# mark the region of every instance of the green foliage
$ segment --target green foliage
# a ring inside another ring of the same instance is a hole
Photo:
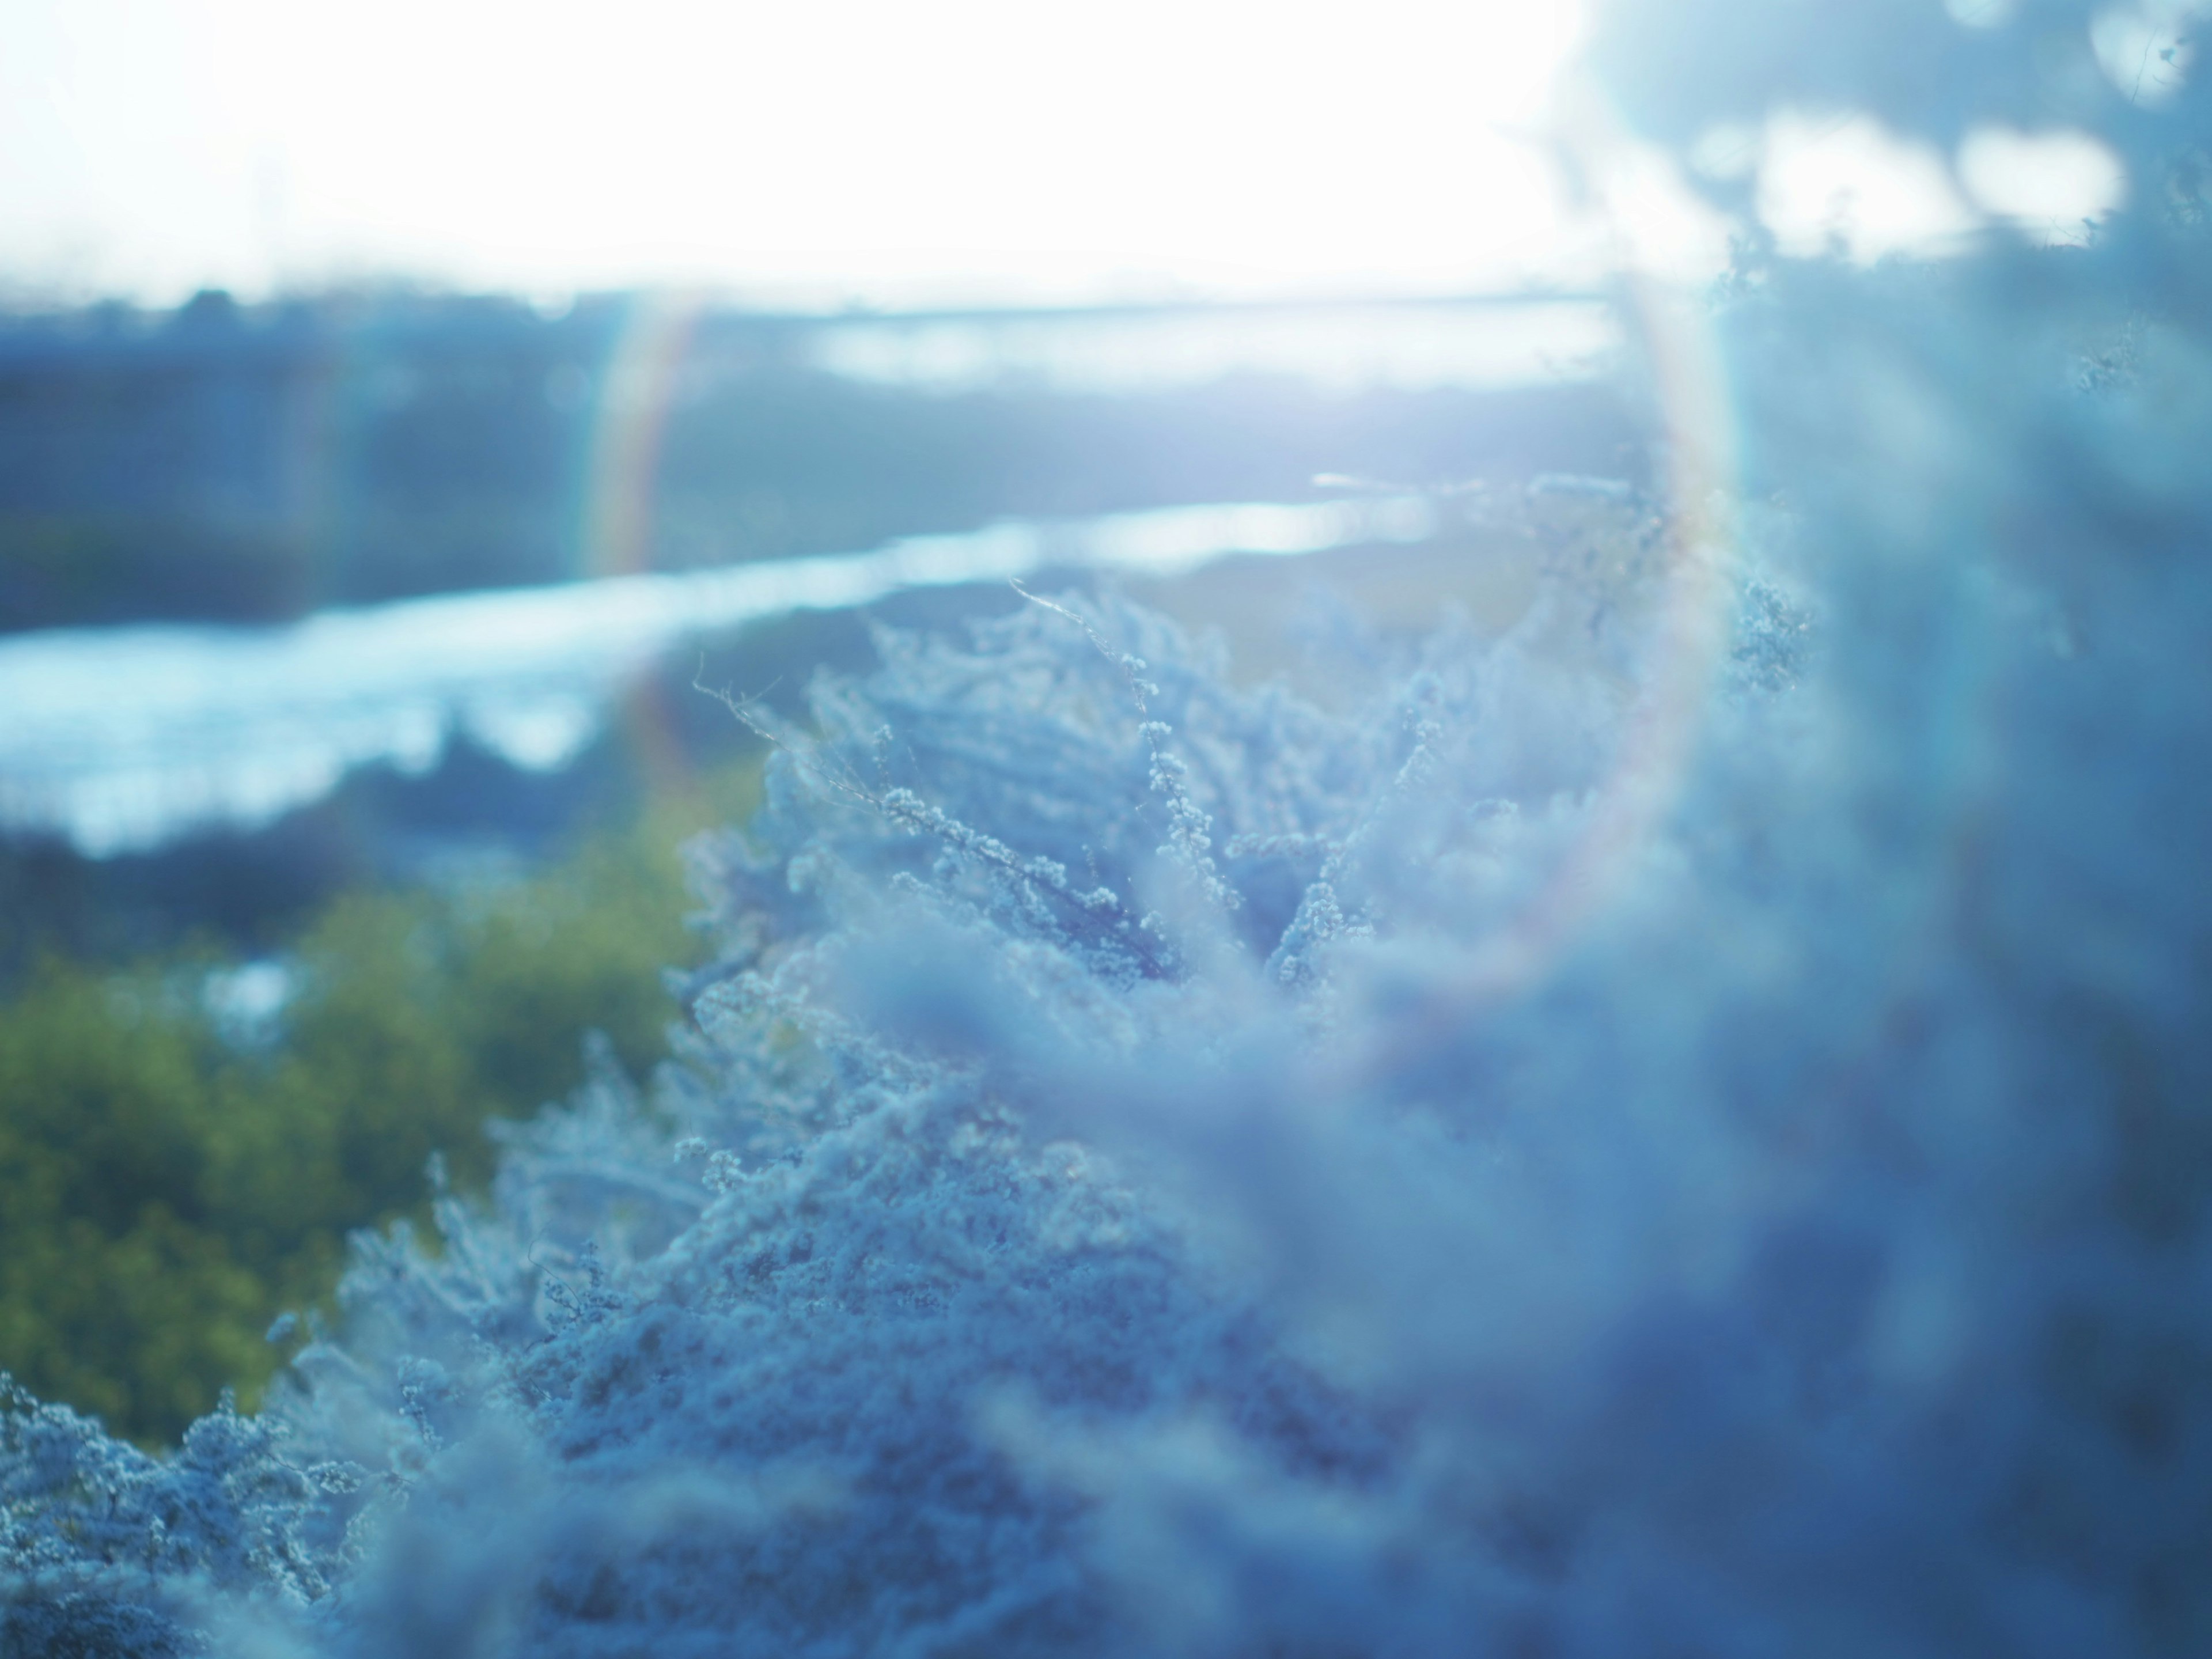
[[[626,1066],[649,1067],[674,1011],[659,975],[690,952],[678,842],[686,832],[740,808],[754,786],[750,769],[589,842],[556,866],[514,884],[456,893],[355,892],[330,904],[287,954],[296,988],[275,1041],[259,1048],[228,1041],[200,991],[221,961],[202,951],[115,969],[47,957],[0,1013],[0,1365],[42,1397],[70,1402],[141,1441],[169,1441],[230,1385],[252,1399],[278,1358],[262,1336],[276,1312],[322,1297],[334,1282],[346,1231],[421,1208],[428,1155],[444,1152],[457,1186],[479,1184],[492,1169],[486,1119],[526,1115],[581,1081],[583,1032],[602,1030]]]
[[[137,1432],[174,1431],[221,1381],[252,1376],[260,1362],[252,1326],[265,1290],[240,1258],[215,1213],[227,1139],[221,1060],[208,1032],[144,969],[112,980],[49,960],[0,1020],[0,1368]]]

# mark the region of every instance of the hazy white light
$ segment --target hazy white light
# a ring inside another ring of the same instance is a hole
[[[2017,10],[2017,0],[1945,0],[1946,9],[1953,20],[1966,27],[1985,29],[1994,29],[2009,22]]]
[[[1786,111],[1768,124],[1758,192],[1759,214],[1785,254],[1814,257],[1835,246],[1862,264],[1896,252],[1925,256],[1954,251],[1978,224],[1978,218],[1953,187],[1944,161],[1931,149],[1900,140],[1868,116],[1823,120]]]
[[[2115,210],[2125,199],[2127,183],[2124,165],[2110,149],[2085,132],[2063,131],[2033,135],[2002,127],[1983,127],[1970,132],[1958,153],[1958,176],[1969,194],[1985,212],[2051,238],[2077,239],[2086,225]]]
[[[1604,177],[1599,182],[1610,227],[1620,245],[1620,257],[1633,269],[1674,282],[1693,285],[1711,281],[1727,269],[1729,258],[1730,222],[1689,188],[1670,155],[1647,144],[1621,143],[1610,153]]]
[[[1758,169],[1763,146],[1763,134],[1756,128],[1739,122],[1717,124],[1701,131],[1686,155],[1692,168],[1703,176],[1716,179],[1735,179],[1748,177]]]
[[[246,289],[351,270],[412,270],[465,282],[550,289],[645,281],[872,286],[1000,283],[1029,293],[1182,284],[1245,289],[1446,286],[1542,260],[1560,217],[1547,165],[1509,132],[1540,117],[1558,64],[1581,37],[1583,5],[1504,0],[1379,0],[1361,8],[1243,0],[1130,0],[1079,6],[1023,0],[808,0],[806,4],[637,0],[615,9],[544,0],[387,0],[374,8],[257,0],[15,0],[0,74],[0,245],[28,265],[170,292],[215,279]]]
[[[2161,106],[2179,92],[2193,57],[2187,25],[2209,9],[2203,0],[2142,0],[2135,5],[2113,7],[2098,15],[2092,22],[2089,37],[2100,63],[2113,86],[2135,104],[2146,108]]]

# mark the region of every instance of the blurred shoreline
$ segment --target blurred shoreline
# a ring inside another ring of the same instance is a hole
[[[243,306],[212,292],[167,313],[112,305],[0,319],[0,632],[155,621],[266,623],[398,598],[836,553],[1012,519],[1073,519],[1224,501],[1310,501],[1315,473],[1356,473],[1426,483],[1544,471],[1619,472],[1635,425],[1606,374],[1619,335],[1609,310],[1590,296],[811,316],[740,313],[678,295],[600,295],[549,316],[515,299],[395,294]]]
[[[101,957],[165,945],[198,928],[256,949],[337,890],[539,859],[589,823],[729,757],[750,741],[694,677],[796,710],[816,668],[865,669],[870,617],[933,624],[1015,603],[1002,578],[1087,581],[1104,565],[1163,605],[1203,592],[1200,620],[1288,612],[1287,594],[1326,571],[1425,623],[1443,593],[1467,585],[1468,483],[1508,491],[1547,471],[1645,481],[1646,421],[1620,371],[1619,325],[1600,297],[1553,292],[1416,300],[1109,305],[1058,309],[769,313],[676,294],[600,295],[548,313],[516,298],[385,291],[242,305],[215,291],[167,313],[112,304],[0,316],[0,664],[15,663],[12,729],[0,746],[0,891],[18,957],[33,938]],[[517,622],[559,611],[552,647],[514,659]],[[1394,495],[1430,523],[1365,524]],[[234,719],[194,721],[210,696]]]

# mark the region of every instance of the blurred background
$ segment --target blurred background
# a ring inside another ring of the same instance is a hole
[[[1425,487],[1564,472],[1626,479],[1641,466],[1598,237],[1571,212],[1540,124],[1582,23],[1576,7],[1396,5],[1352,28],[1329,8],[644,5],[624,14],[488,3],[379,9],[15,0],[0,100],[0,692],[15,710],[0,744],[8,972],[43,947],[84,956],[162,947],[197,931],[241,950],[269,950],[331,892],[364,880],[434,880],[530,861],[583,823],[727,757],[739,729],[691,680],[792,702],[817,664],[866,655],[851,580],[910,617],[916,586],[988,586],[921,611],[1007,602],[1006,574],[1135,559],[1154,578],[1224,556],[1427,544],[1452,526],[1414,501]],[[927,576],[816,573],[830,598],[626,583],[872,550],[1009,525],[1036,527],[1031,550],[937,545]],[[1254,527],[1140,516],[1198,506],[1310,506],[1381,495],[1407,505],[1384,532],[1357,511]],[[454,611],[397,602],[515,590],[522,600]]]
[[[602,1063],[649,1067],[680,1011],[660,973],[694,962],[677,847],[686,832],[746,810],[759,746],[709,687],[798,717],[811,675],[866,665],[872,623],[933,624],[1019,602],[1006,584],[1111,581],[1230,637],[1243,673],[1273,672],[1299,616],[1414,632],[1456,601],[1488,628],[1510,626],[1542,542],[1649,513],[1660,404],[1638,348],[1638,283],[1709,283],[1727,268],[1726,234],[1653,153],[1591,148],[1607,125],[1571,69],[1589,21],[1577,3],[1015,3],[572,6],[468,0],[306,8],[264,0],[8,0],[0,75],[0,1369],[153,1442],[267,1370],[270,1316],[328,1296],[345,1230],[420,1208],[433,1149],[464,1185],[489,1170],[485,1117],[528,1113]],[[1750,181],[1769,234],[1860,260],[1961,245],[1996,218],[2066,239],[2116,201],[2118,167],[2090,141],[1981,134],[1941,158],[1816,111],[1700,141],[1698,165]],[[2155,76],[2157,18],[2098,46],[2107,74]],[[1537,526],[1499,503],[1583,503]]]

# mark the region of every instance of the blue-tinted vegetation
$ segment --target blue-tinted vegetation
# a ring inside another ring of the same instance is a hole
[[[2191,86],[2153,112],[2094,72],[2083,5],[2025,0],[1997,27],[1969,29],[1935,0],[1846,6],[1620,0],[1598,58],[1633,129],[1685,149],[1712,122],[1843,100],[1944,145],[1982,119],[2084,128],[2125,161],[2131,204],[2082,248],[1990,245],[1937,269],[1787,260],[1754,243],[1695,337],[1656,337],[1677,490],[1656,518],[1632,497],[1544,563],[1535,599],[1502,637],[1447,621],[1418,648],[1340,633],[1311,642],[1329,697],[1232,682],[1218,652],[1133,606],[1070,595],[959,631],[884,636],[871,674],[818,683],[807,723],[753,716],[778,745],[762,811],[695,852],[718,940],[680,1056],[642,1091],[617,1069],[506,1136],[489,1199],[442,1198],[434,1248],[403,1229],[357,1244],[335,1324],[276,1331],[294,1364],[258,1416],[216,1412],[155,1459],[65,1409],[15,1401],[0,1457],[9,1638],[24,1650],[343,1654],[2198,1655],[2212,1646],[2212,1047],[2203,1021],[2212,957],[2212,744],[2211,305],[2202,188],[2212,98]]]

